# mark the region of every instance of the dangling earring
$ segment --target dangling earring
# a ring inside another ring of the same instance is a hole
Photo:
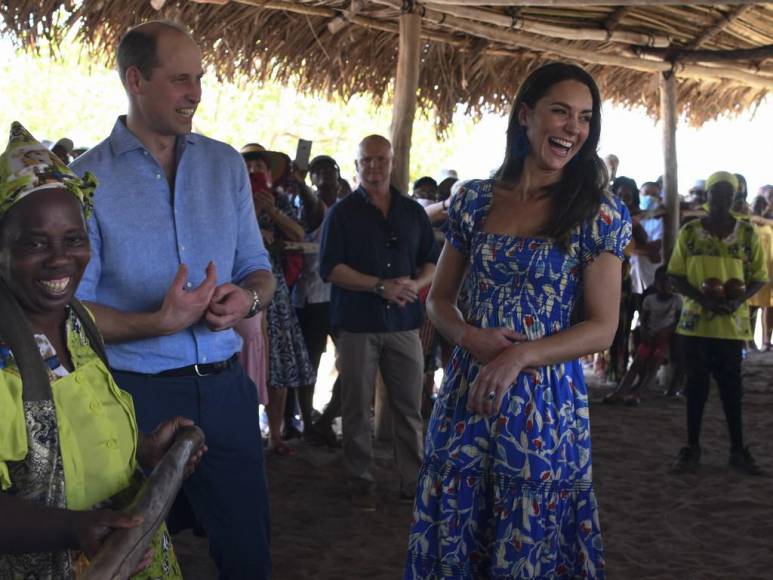
[[[526,127],[519,125],[516,131],[515,139],[514,140],[513,153],[516,158],[524,158],[528,154],[529,148],[529,143],[526,131]]]

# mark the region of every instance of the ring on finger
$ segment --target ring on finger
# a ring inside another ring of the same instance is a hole
[[[487,394],[487,399],[491,401],[493,401],[496,397],[496,392],[494,389]]]

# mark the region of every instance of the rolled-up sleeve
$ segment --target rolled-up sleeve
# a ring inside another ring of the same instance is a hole
[[[236,252],[233,265],[232,276],[233,281],[238,283],[252,273],[259,270],[271,271],[271,264],[257,222],[250,184],[246,168],[242,167],[238,172],[238,176],[240,183],[237,191],[238,225]]]

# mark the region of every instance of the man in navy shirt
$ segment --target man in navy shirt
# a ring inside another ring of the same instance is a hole
[[[200,49],[184,29],[170,22],[148,22],[128,31],[119,44],[117,54],[119,72],[129,100],[128,115],[117,120],[110,137],[77,159],[72,168],[79,173],[90,171],[99,176],[94,213],[88,222],[92,256],[77,295],[88,304],[108,345],[109,360],[118,384],[132,395],[141,431],[151,430],[164,418],[180,414],[191,418],[204,430],[209,450],[196,473],[183,484],[197,518],[208,533],[211,551],[223,579],[262,579],[270,576],[268,502],[255,387],[234,359],[242,344],[232,327],[270,301],[276,284],[258,229],[246,167],[239,153],[229,146],[190,132],[192,120],[201,96],[202,57]]]
[[[388,139],[372,134],[360,143],[355,163],[360,184],[357,190],[337,203],[329,212],[323,227],[320,272],[322,278],[331,283],[331,327],[339,333],[338,343],[342,389],[343,451],[353,505],[366,510],[375,510],[374,479],[371,471],[372,453],[370,413],[376,369],[381,370],[393,414],[395,455],[401,479],[401,498],[413,498],[422,456],[422,423],[420,405],[423,360],[418,331],[423,316],[418,298],[419,290],[431,282],[437,258],[432,228],[424,210],[419,204],[391,187],[392,149]]]

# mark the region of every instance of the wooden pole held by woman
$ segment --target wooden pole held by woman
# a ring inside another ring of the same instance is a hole
[[[138,493],[134,501],[125,511],[144,516],[144,522],[137,527],[116,529],[108,535],[80,580],[123,580],[130,577],[150,544],[158,527],[164,520],[182,484],[186,464],[191,456],[204,444],[205,438],[203,432],[197,426],[181,427],[174,442]]]

